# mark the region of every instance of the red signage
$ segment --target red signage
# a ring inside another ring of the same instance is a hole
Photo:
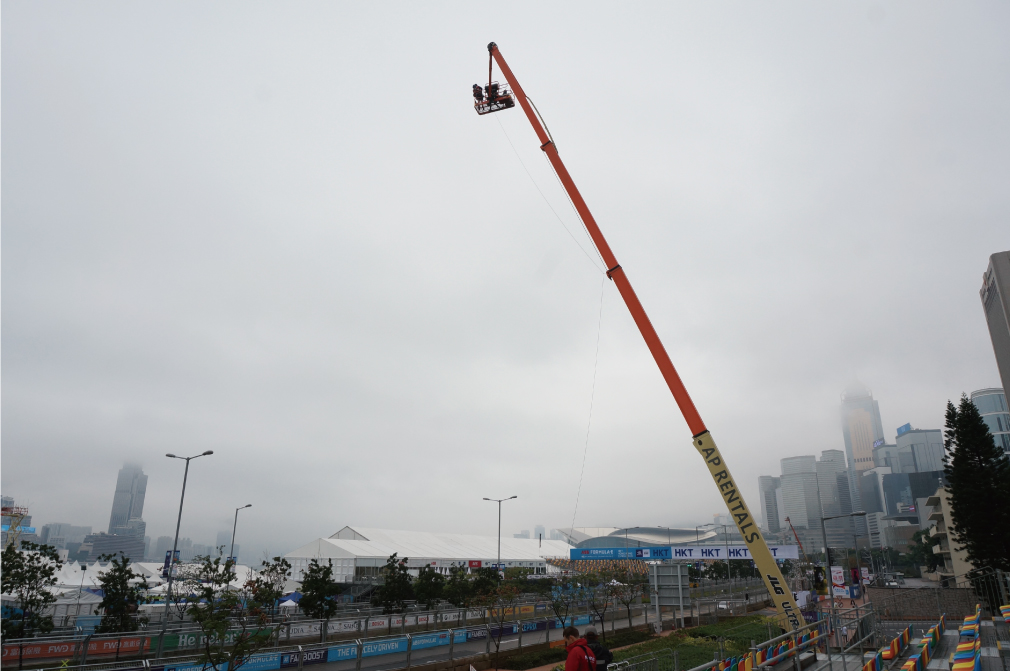
[[[22,646],[16,644],[4,645],[2,649],[2,658],[4,662],[13,659],[17,659],[22,651],[25,659],[61,657],[71,657],[83,651],[78,649],[80,645],[78,641],[26,644]],[[91,641],[88,646],[88,656],[97,656],[115,654],[118,646],[121,653],[138,652],[149,649],[150,643],[150,637],[133,637],[127,638]]]
[[[482,566],[482,562],[479,560],[469,560],[469,567],[472,568],[479,568]]]

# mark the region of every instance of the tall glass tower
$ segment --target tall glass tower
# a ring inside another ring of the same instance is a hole
[[[1010,385],[1010,250],[991,255],[987,269],[983,276],[983,283],[980,295],[1002,384],[1005,391]]]
[[[860,491],[855,485],[864,471],[875,468],[873,449],[884,444],[884,437],[878,402],[872,398],[872,393],[860,382],[852,382],[841,395],[841,422],[849,475],[850,495],[850,505],[856,510],[862,510]],[[857,536],[867,536],[867,530],[864,518],[858,516],[854,520]]]
[[[113,534],[135,535],[139,524],[135,523],[131,526],[130,521],[135,519],[139,522],[142,516],[148,476],[144,474],[140,466],[133,464],[125,464],[119,472],[114,497],[108,533]],[[142,529],[139,534],[143,535]]]
[[[973,391],[970,396],[970,400],[978,409],[993,436],[995,442],[1010,458],[1010,412],[1008,408],[1005,394],[1003,389],[989,388]]]

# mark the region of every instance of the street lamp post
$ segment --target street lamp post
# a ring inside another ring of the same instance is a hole
[[[188,477],[188,469],[191,460],[204,456],[208,456],[213,454],[213,450],[208,450],[200,454],[190,457],[179,457],[171,453],[165,455],[169,458],[181,459],[186,462],[178,515],[177,518],[177,525],[172,552],[169,558],[169,569],[165,600],[165,607],[162,626],[162,634],[159,639],[157,657],[160,658],[163,650],[163,644],[167,627],[170,606],[171,594],[171,590],[174,574],[174,569],[175,553],[177,551],[186,484]]]
[[[503,499],[494,499],[483,496],[483,500],[497,502],[498,504],[498,555],[496,568],[503,572],[501,565],[500,551],[501,533],[501,505],[503,501],[511,500],[517,498],[517,495],[516,495]]]
[[[829,582],[829,593],[831,620],[834,621],[835,617],[835,610],[833,588],[833,581],[830,574],[830,566],[829,551],[826,536],[826,529],[825,522],[828,520],[850,517],[855,517],[866,516],[866,512],[861,511],[851,513],[831,516],[826,517],[821,514],[821,525],[825,554],[825,575]],[[836,628],[835,633],[836,642],[841,650]],[[830,644],[828,647],[829,660],[830,658]],[[834,622],[833,622],[830,628],[834,628]],[[843,656],[843,666],[844,664],[844,654]]]
[[[82,573],[81,586],[78,596],[77,601],[77,605],[75,619],[75,627],[76,625],[76,620],[80,614],[80,602],[83,591],[83,584],[87,567],[86,563],[83,562],[79,565]]]
[[[233,558],[233,570],[236,563],[237,565],[237,558],[234,558],[234,554],[235,538],[237,526],[237,520],[238,512],[243,509],[247,508],[252,507],[252,504],[248,504],[246,505],[235,509],[235,514],[233,528],[233,532],[231,540],[231,544],[229,554],[229,558]]]

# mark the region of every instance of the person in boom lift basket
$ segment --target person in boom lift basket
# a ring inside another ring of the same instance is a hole
[[[484,99],[483,90],[481,86],[477,84],[473,84],[473,96],[477,103],[482,103]]]
[[[563,635],[566,645],[566,649],[568,656],[565,665],[565,671],[596,671],[596,659],[592,651],[588,646],[585,638],[580,638],[578,629],[574,627],[568,627],[563,631]]]

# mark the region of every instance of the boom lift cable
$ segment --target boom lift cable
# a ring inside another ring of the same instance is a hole
[[[570,538],[574,528],[581,491],[585,467],[591,428],[591,422],[595,396],[595,390],[598,366],[598,360],[602,320],[602,314],[606,281],[606,276],[601,282],[601,290],[596,349],[591,397],[582,464],[577,492],[576,500],[573,512],[573,517],[570,529]]]
[[[574,235],[567,225],[556,211],[539,186],[526,166],[500,121],[495,117],[505,136],[523,168],[540,195],[564,229],[598,272],[605,272],[605,267],[600,267]]]

